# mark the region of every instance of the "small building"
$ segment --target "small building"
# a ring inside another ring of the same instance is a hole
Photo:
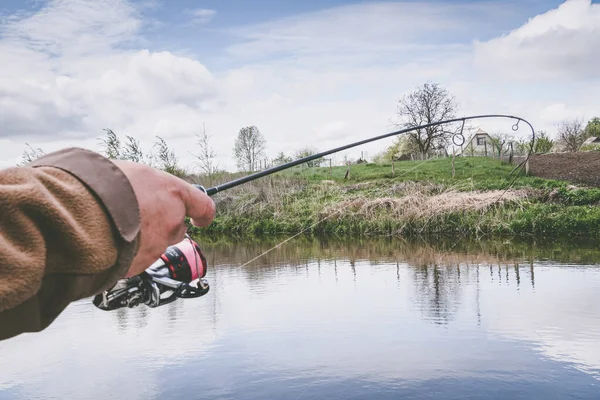
[[[600,146],[600,137],[590,137],[584,141],[581,147],[589,146],[593,145],[594,146]]]
[[[487,153],[491,153],[493,150],[493,144],[491,136],[480,128],[473,134],[474,135],[463,144],[461,154],[466,155],[483,155]]]

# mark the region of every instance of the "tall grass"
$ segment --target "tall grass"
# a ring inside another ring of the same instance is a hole
[[[209,226],[201,231],[207,234],[262,235],[294,234],[304,230],[308,233],[373,236],[388,236],[433,234],[506,235],[545,237],[572,235],[600,237],[600,189],[576,188],[565,182],[547,180],[520,175],[511,189],[507,190],[513,179],[509,174],[514,167],[493,159],[481,158],[456,159],[456,173],[453,179],[449,159],[396,163],[395,176],[391,176],[391,167],[371,164],[351,165],[350,179],[345,179],[346,167],[300,169],[283,172],[245,184],[214,196],[217,207],[217,219]],[[229,174],[204,179],[201,183],[208,187],[242,176]],[[403,175],[401,171],[411,171]]]

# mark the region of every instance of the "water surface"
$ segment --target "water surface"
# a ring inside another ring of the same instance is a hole
[[[211,266],[208,275],[212,291],[201,299],[182,300],[157,309],[139,308],[107,312],[95,309],[88,298],[72,305],[45,332],[23,335],[0,343],[0,399],[102,399],[110,397],[132,399],[167,398],[230,399],[600,399],[600,251],[593,245],[570,245],[503,242],[469,243],[427,239],[410,242],[398,240],[362,240],[340,241],[297,238],[246,267],[239,266],[275,244],[268,242],[203,244]]]

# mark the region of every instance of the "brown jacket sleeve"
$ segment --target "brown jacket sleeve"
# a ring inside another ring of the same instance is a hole
[[[139,208],[135,194],[127,178],[115,164],[98,154],[83,149],[69,148],[43,157],[24,167],[9,168],[0,172],[0,340],[26,332],[36,332],[45,329],[73,301],[91,296],[109,288],[125,275],[137,251],[140,222]]]

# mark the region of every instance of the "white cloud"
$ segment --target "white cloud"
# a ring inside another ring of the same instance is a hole
[[[483,74],[492,74],[495,79],[502,77],[510,80],[535,79],[541,80],[556,79],[580,80],[585,79],[596,80],[600,78],[600,19],[600,4],[592,4],[591,0],[568,0],[557,8],[532,18],[524,25],[506,35],[483,42],[475,42],[474,53],[476,64],[483,70]]]
[[[100,0],[96,1],[78,0],[54,0],[39,11],[30,15],[16,15],[9,19],[5,25],[0,27],[3,38],[3,42],[7,42],[46,54],[56,56],[83,55],[95,55],[101,52],[110,50],[116,46],[125,44],[134,40],[141,23],[135,8],[121,0]]]
[[[177,47],[158,52],[145,49],[140,29],[148,22],[126,0],[52,1],[35,14],[13,16],[1,26],[0,51],[3,56],[3,73],[0,77],[0,137],[11,144],[0,149],[3,166],[14,165],[27,142],[48,152],[70,144],[98,149],[97,138],[105,127],[138,138],[148,150],[157,134],[163,136],[185,164],[194,162],[190,153],[204,121],[222,166],[235,169],[232,152],[235,135],[242,126],[255,125],[267,136],[269,156],[311,145],[323,150],[391,131],[396,98],[430,79],[448,87],[460,102],[460,115],[480,113],[505,113],[527,117],[537,129],[546,129],[551,135],[562,116],[575,115],[590,119],[600,107],[600,100],[593,95],[600,90],[599,80],[573,82],[580,75],[572,74],[572,80],[545,79],[536,83],[501,81],[496,63],[480,64],[482,54],[525,34],[529,47],[537,43],[533,33],[545,30],[513,26],[515,17],[523,17],[524,8],[501,2],[476,4],[420,3],[372,3],[338,7],[230,30],[237,42],[225,49],[230,68],[208,71],[203,58],[181,53]],[[585,6],[596,16],[596,6],[577,0],[558,10],[551,10],[531,21],[563,20],[564,8],[584,21],[570,26],[576,36],[597,29],[579,9]],[[373,155],[392,140],[352,149],[337,156],[358,157],[363,150]],[[510,130],[511,121],[480,121],[485,130]],[[470,45],[474,37],[484,40],[511,29],[521,33]],[[196,10],[198,18],[211,16],[211,10]],[[543,39],[538,47],[548,46]]]
[[[193,22],[202,24],[210,22],[214,17],[216,15],[216,11],[211,9],[193,9],[195,10],[190,10],[188,13],[192,16],[193,20]]]
[[[62,145],[78,145],[97,149],[96,137],[102,135],[102,128],[111,128],[120,133],[131,134],[149,145],[156,134],[169,137],[190,133],[201,121],[202,114],[216,95],[215,81],[212,75],[200,62],[168,52],[151,52],[147,50],[121,48],[136,41],[140,24],[135,11],[127,2],[114,0],[99,2],[78,0],[74,2],[56,1],[50,3],[36,14],[14,17],[2,27],[0,51],[3,55],[3,73],[0,79],[0,136],[10,138],[23,147],[25,141],[43,146],[48,152]],[[14,165],[17,150],[11,148],[11,159],[4,158],[4,165]]]
[[[397,3],[387,2],[371,3],[342,6],[280,19],[253,26],[234,29],[232,33],[240,37],[240,43],[230,46],[228,50],[232,55],[258,58],[266,56],[286,54],[295,58],[310,55],[325,55],[327,61],[331,61],[330,55],[334,53],[339,62],[349,61],[339,57],[351,55],[355,62],[357,57],[363,61],[367,59],[373,64],[373,55],[379,57],[375,62],[398,61],[398,51],[402,57],[427,54],[442,50],[465,50],[469,44],[460,38],[470,36],[475,32],[490,32],[489,18],[493,16],[498,24],[502,25],[515,16],[514,11],[499,4],[488,3],[484,5],[464,4],[401,2]],[[402,61],[409,62],[409,58]]]

